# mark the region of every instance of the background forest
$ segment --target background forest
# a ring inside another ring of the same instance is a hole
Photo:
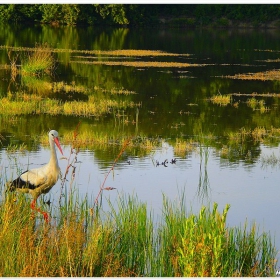
[[[67,25],[135,25],[139,26],[163,24],[171,26],[188,26],[190,27],[210,25],[226,27],[231,26],[237,26],[241,24],[249,24],[253,27],[259,27],[274,22],[274,27],[280,26],[278,20],[280,17],[280,5],[274,4],[264,5],[266,4],[181,4],[2,4],[0,7],[0,22],[19,22],[42,23],[56,25],[62,24]]]

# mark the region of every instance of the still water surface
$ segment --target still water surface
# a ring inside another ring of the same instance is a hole
[[[66,156],[70,154],[70,147],[63,144],[63,135],[72,130],[81,122],[80,130],[90,130],[127,135],[143,135],[150,138],[159,137],[162,141],[160,146],[147,153],[137,151],[124,153],[106,181],[106,185],[117,189],[104,193],[103,198],[109,198],[113,201],[121,194],[135,194],[141,201],[146,202],[156,215],[160,215],[161,211],[163,193],[173,202],[184,192],[187,206],[195,212],[203,205],[211,205],[216,201],[221,211],[227,203],[231,205],[227,220],[230,226],[243,225],[246,219],[250,223],[254,221],[260,226],[260,231],[269,231],[275,238],[277,248],[280,249],[280,226],[278,221],[280,190],[279,186],[280,176],[278,160],[280,159],[279,136],[274,136],[268,141],[255,141],[249,137],[244,142],[231,145],[228,137],[230,133],[238,133],[241,129],[252,130],[259,127],[269,129],[273,126],[280,129],[279,112],[279,97],[271,97],[268,93],[280,93],[280,80],[246,80],[225,78],[229,75],[260,72],[279,68],[280,30],[241,30],[125,29],[72,28],[68,27],[58,28],[42,27],[0,26],[0,45],[31,47],[37,42],[48,42],[53,48],[84,50],[118,50],[125,49],[148,50],[158,50],[171,53],[183,54],[175,57],[139,57],[134,60],[141,61],[165,61],[194,63],[201,65],[181,68],[171,67],[137,67],[83,64],[75,54],[57,53],[58,64],[55,77],[44,77],[48,82],[59,81],[81,85],[90,88],[97,86],[105,88],[123,88],[137,93],[133,95],[115,97],[141,103],[139,110],[139,122],[135,126],[135,109],[126,110],[127,122],[117,119],[111,114],[94,118],[39,115],[12,117],[0,116],[0,133],[5,137],[0,148],[0,158],[1,186],[5,180],[14,177],[21,171],[47,163],[49,156],[49,149],[41,146],[30,136],[39,135],[51,129],[57,129],[61,136],[63,149]],[[87,195],[94,200],[121,147],[107,148],[81,148],[79,153],[74,187],[82,197]],[[9,70],[0,70],[0,97],[6,97],[8,92],[23,90],[45,95],[38,88],[34,89],[19,76],[15,82],[11,82]],[[196,150],[181,155],[174,151],[175,140],[180,137],[186,139],[195,138]],[[234,96],[232,102],[226,106],[210,103],[209,99],[216,94],[242,93]],[[252,92],[265,95],[256,98],[263,101],[267,109],[263,112],[257,108],[250,108],[246,102]],[[7,146],[14,143],[27,145],[27,151],[23,153],[6,153]],[[60,192],[60,181],[46,196],[56,206]],[[6,50],[2,49],[0,53],[0,64],[9,63]],[[232,152],[227,156],[221,156],[221,152],[224,147],[230,147]],[[276,163],[272,164],[263,160],[272,156],[276,159]],[[67,164],[66,160],[60,160],[60,165],[63,173]],[[200,144],[197,137],[205,140],[211,134],[211,139]],[[133,59],[119,57],[114,60]],[[167,159],[167,167],[161,164]],[[176,163],[172,164],[171,159],[176,159]]]

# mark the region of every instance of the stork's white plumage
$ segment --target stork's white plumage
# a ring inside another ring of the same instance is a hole
[[[43,214],[46,221],[48,221],[48,214],[35,207],[37,198],[43,193],[48,193],[50,190],[56,183],[59,177],[60,170],[56,153],[55,145],[57,146],[63,156],[63,152],[60,145],[58,138],[58,132],[52,129],[49,133],[49,141],[50,145],[51,155],[49,162],[45,165],[39,168],[28,170],[24,172],[17,178],[11,182],[7,182],[7,186],[10,191],[16,190],[22,192],[32,194],[33,200],[31,204],[31,208]]]

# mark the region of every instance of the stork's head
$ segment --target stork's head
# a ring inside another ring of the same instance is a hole
[[[51,142],[52,140],[56,145],[60,151],[63,156],[63,152],[61,147],[60,144],[58,137],[58,132],[55,130],[50,130],[49,134],[49,138]]]

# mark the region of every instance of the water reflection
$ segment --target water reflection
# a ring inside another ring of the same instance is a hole
[[[209,157],[209,153],[210,151],[209,147],[200,147],[200,157],[199,176],[199,180],[197,192],[197,196],[200,200],[202,202],[209,200],[209,197],[211,193],[210,183],[208,175],[207,166]]]
[[[104,193],[104,198],[116,198],[119,193],[137,193],[138,198],[144,201],[160,215],[163,193],[174,201],[178,195],[178,189],[184,191],[187,202],[195,211],[203,204],[217,202],[221,208],[227,203],[231,204],[229,218],[231,225],[238,225],[246,219],[258,221],[265,229],[280,234],[280,229],[275,220],[279,196],[278,177],[280,128],[279,103],[280,80],[251,80],[231,79],[241,73],[255,73],[278,68],[280,36],[278,31],[240,30],[220,30],[116,29],[37,26],[33,28],[24,26],[6,26],[0,25],[1,45],[25,47],[34,47],[35,42],[46,42],[56,50],[57,67],[54,75],[46,75],[38,77],[11,76],[11,70],[4,66],[10,65],[7,48],[0,48],[0,104],[6,104],[38,96],[43,100],[58,100],[61,111],[55,115],[38,113],[38,110],[28,114],[0,114],[0,130],[1,138],[0,163],[1,187],[9,179],[27,168],[42,164],[48,157],[41,135],[50,129],[56,129],[64,142],[65,154],[70,153],[71,135],[80,121],[79,135],[80,143],[74,183],[71,187],[68,180],[55,186],[47,200],[55,204],[62,193],[76,188],[83,196],[96,197],[99,189],[126,139],[131,138],[133,144],[126,149],[105,183],[116,190]],[[162,57],[110,57],[110,61],[124,61],[175,62],[195,64],[199,66],[161,68],[157,67],[83,64],[73,60],[79,55],[85,59],[102,62],[105,56],[82,53],[88,50],[123,50],[128,49],[162,51],[181,55]],[[95,100],[109,102],[132,102],[139,105],[134,107],[118,108],[110,107],[106,113],[89,116],[64,114],[62,110],[64,103],[78,101]],[[225,104],[211,102],[211,97],[231,94],[231,101]],[[18,154],[10,149],[24,147],[25,154]],[[64,172],[67,165],[66,160],[60,160],[61,168]],[[277,237],[277,244],[280,249],[280,241]],[[176,159],[176,163],[171,164],[172,159]],[[125,95],[124,91],[134,93]]]

